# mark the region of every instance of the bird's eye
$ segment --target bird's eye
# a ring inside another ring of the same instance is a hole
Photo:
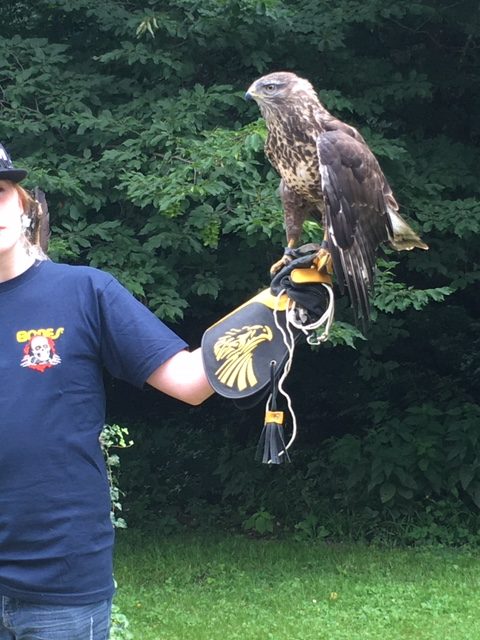
[[[267,84],[269,85],[265,85],[265,89],[267,92],[271,92],[275,91],[276,87],[276,85],[274,84]]]

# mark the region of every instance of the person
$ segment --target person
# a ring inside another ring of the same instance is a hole
[[[167,327],[108,273],[89,267],[67,265],[50,261],[29,239],[31,199],[20,183],[28,173],[14,166],[6,150],[0,145],[0,443],[0,640],[107,640],[109,632],[110,610],[114,587],[112,564],[113,531],[110,519],[109,487],[99,437],[105,422],[105,394],[102,379],[103,367],[114,376],[141,387],[147,384],[186,403],[198,405],[213,393],[204,370],[200,349],[189,351],[185,342]]]

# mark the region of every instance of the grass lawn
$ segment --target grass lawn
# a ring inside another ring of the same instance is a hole
[[[116,603],[127,617],[135,640],[476,640],[480,638],[480,560],[474,551],[436,548],[412,549],[388,549],[356,545],[330,545],[323,543],[249,539],[225,534],[191,534],[172,537],[153,536],[130,530],[119,532],[116,555],[116,578],[119,584]]]

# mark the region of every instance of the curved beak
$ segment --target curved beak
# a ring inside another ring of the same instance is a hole
[[[251,101],[256,99],[257,95],[255,89],[256,82],[253,82],[249,87],[244,95],[244,99],[248,101]]]

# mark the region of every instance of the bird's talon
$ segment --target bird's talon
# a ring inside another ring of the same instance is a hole
[[[281,259],[274,263],[270,268],[270,275],[273,276],[286,266],[292,261],[292,258],[287,255],[283,255]]]
[[[325,273],[329,275],[333,275],[333,266],[332,259],[330,253],[322,249],[321,249],[313,260],[313,264],[317,271]]]

